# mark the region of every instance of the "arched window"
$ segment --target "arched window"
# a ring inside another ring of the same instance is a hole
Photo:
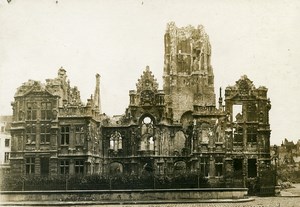
[[[153,121],[150,117],[146,116],[142,121],[141,126],[141,137],[140,150],[145,151],[151,150],[152,152],[154,149],[154,138]]]
[[[119,151],[117,150],[122,149],[122,139],[121,134],[117,131],[116,131],[112,133],[110,139],[110,149],[115,151]]]

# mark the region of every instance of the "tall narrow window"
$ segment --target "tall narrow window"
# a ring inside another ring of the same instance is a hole
[[[145,151],[149,151],[147,150],[153,151],[154,149],[154,142],[153,135],[154,137],[153,123],[152,119],[149,117],[145,117],[142,122],[141,125],[141,137],[140,150]]]
[[[215,162],[215,164],[216,176],[219,177],[223,175],[223,161],[222,157],[216,157]]]
[[[60,174],[64,175],[69,174],[69,161],[67,160],[63,160],[61,161],[60,162]]]
[[[27,105],[27,120],[36,120],[37,118],[37,103],[35,102],[28,102]]]
[[[10,145],[10,139],[5,139],[5,147],[9,147]]]
[[[122,149],[123,145],[122,147],[122,139],[121,134],[117,131],[116,131],[112,133],[110,139],[110,149],[116,151],[117,151],[121,149]]]
[[[257,115],[258,117],[257,112],[257,105],[254,103],[248,103],[247,108],[247,120],[251,122],[252,121],[257,121]]]
[[[41,144],[49,144],[50,142],[50,126],[44,125],[42,125],[41,128],[41,135],[40,133],[41,140]]]
[[[51,120],[52,118],[52,104],[49,102],[45,102],[41,103],[41,119],[44,120]]]
[[[75,163],[75,173],[78,174],[83,174],[84,172],[84,160],[76,160]]]
[[[243,128],[239,126],[238,125],[235,129],[234,127],[234,143],[237,144],[241,144],[243,141]]]
[[[25,163],[26,167],[26,174],[34,174],[35,172],[35,158],[26,158],[26,165]]]
[[[70,130],[70,126],[62,126],[61,129],[61,145],[68,145],[69,143]]]
[[[27,125],[26,128],[26,144],[35,144],[36,138],[36,127],[33,125]]]
[[[153,137],[150,137],[149,140],[149,150],[153,151],[154,149],[154,142]]]
[[[243,106],[241,105],[233,105],[232,108],[233,106],[232,110],[233,120],[234,122],[241,121],[242,121],[243,117]]]
[[[200,159],[200,171],[204,176],[208,177],[209,171],[209,165],[208,158],[204,157],[203,157],[201,158]]]
[[[247,129],[247,142],[249,143],[256,144],[257,140],[257,128],[253,126],[249,126]]]
[[[79,125],[75,126],[75,137],[76,145],[83,145],[84,143],[85,134],[84,130],[84,126],[82,125]]]
[[[9,152],[5,152],[4,157],[4,163],[8,163],[9,161],[9,159],[10,155],[9,157],[10,153]]]

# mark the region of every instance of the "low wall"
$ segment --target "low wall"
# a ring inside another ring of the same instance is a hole
[[[187,199],[191,200],[196,199],[196,200],[219,199],[243,199],[247,194],[247,188],[206,188],[202,189],[159,189],[129,190],[112,190],[108,191],[102,190],[83,190],[61,191],[4,191],[0,192],[0,200],[10,202],[19,201],[141,201],[164,200],[183,200]]]

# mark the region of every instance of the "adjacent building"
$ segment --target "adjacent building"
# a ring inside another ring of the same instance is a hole
[[[94,96],[87,100],[87,105],[83,104],[80,98],[80,93],[76,87],[71,87],[66,75],[66,71],[61,67],[58,71],[58,76],[54,79],[47,79],[45,85],[37,81],[30,80],[18,88],[16,93],[14,102],[12,103],[13,109],[13,121],[11,130],[12,142],[12,152],[10,161],[12,174],[29,175],[85,174],[91,174],[100,170],[100,156],[101,136],[99,135],[101,126],[100,117],[99,97],[100,91],[100,76],[96,74],[96,90]]]
[[[13,121],[11,131],[12,140],[11,169],[12,174],[31,175],[97,174],[108,175],[120,174],[140,175],[144,173],[173,176],[185,173],[196,173],[207,178],[211,186],[252,187],[257,185],[261,193],[269,193],[273,191],[275,182],[270,174],[270,137],[269,112],[271,105],[267,95],[267,87],[255,87],[247,76],[243,76],[232,86],[226,87],[224,97],[221,88],[218,103],[216,103],[213,69],[211,63],[211,48],[208,36],[201,25],[196,28],[191,26],[179,28],[172,22],[167,25],[165,37],[163,86],[161,90],[148,65],[137,82],[135,90],[129,90],[129,103],[124,115],[109,117],[101,112],[100,95],[100,76],[96,75],[95,93],[85,104],[81,103],[79,90],[75,87],[71,87],[63,68],[59,69],[57,78],[48,80],[44,83],[29,81],[17,89],[13,105]]]
[[[10,167],[9,163],[11,147],[11,140],[10,129],[12,120],[12,116],[0,116],[0,177],[3,176],[7,175],[10,171]]]

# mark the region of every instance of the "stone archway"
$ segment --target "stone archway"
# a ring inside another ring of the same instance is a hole
[[[113,162],[109,164],[109,173],[111,176],[115,176],[123,174],[123,165],[121,163],[117,162]]]
[[[183,161],[177,161],[176,163],[175,161],[174,168],[174,175],[179,174],[184,174],[186,171],[186,163]]]
[[[186,111],[186,112],[182,114],[180,121],[182,125],[183,129],[186,129],[192,124],[193,120],[192,111]]]

